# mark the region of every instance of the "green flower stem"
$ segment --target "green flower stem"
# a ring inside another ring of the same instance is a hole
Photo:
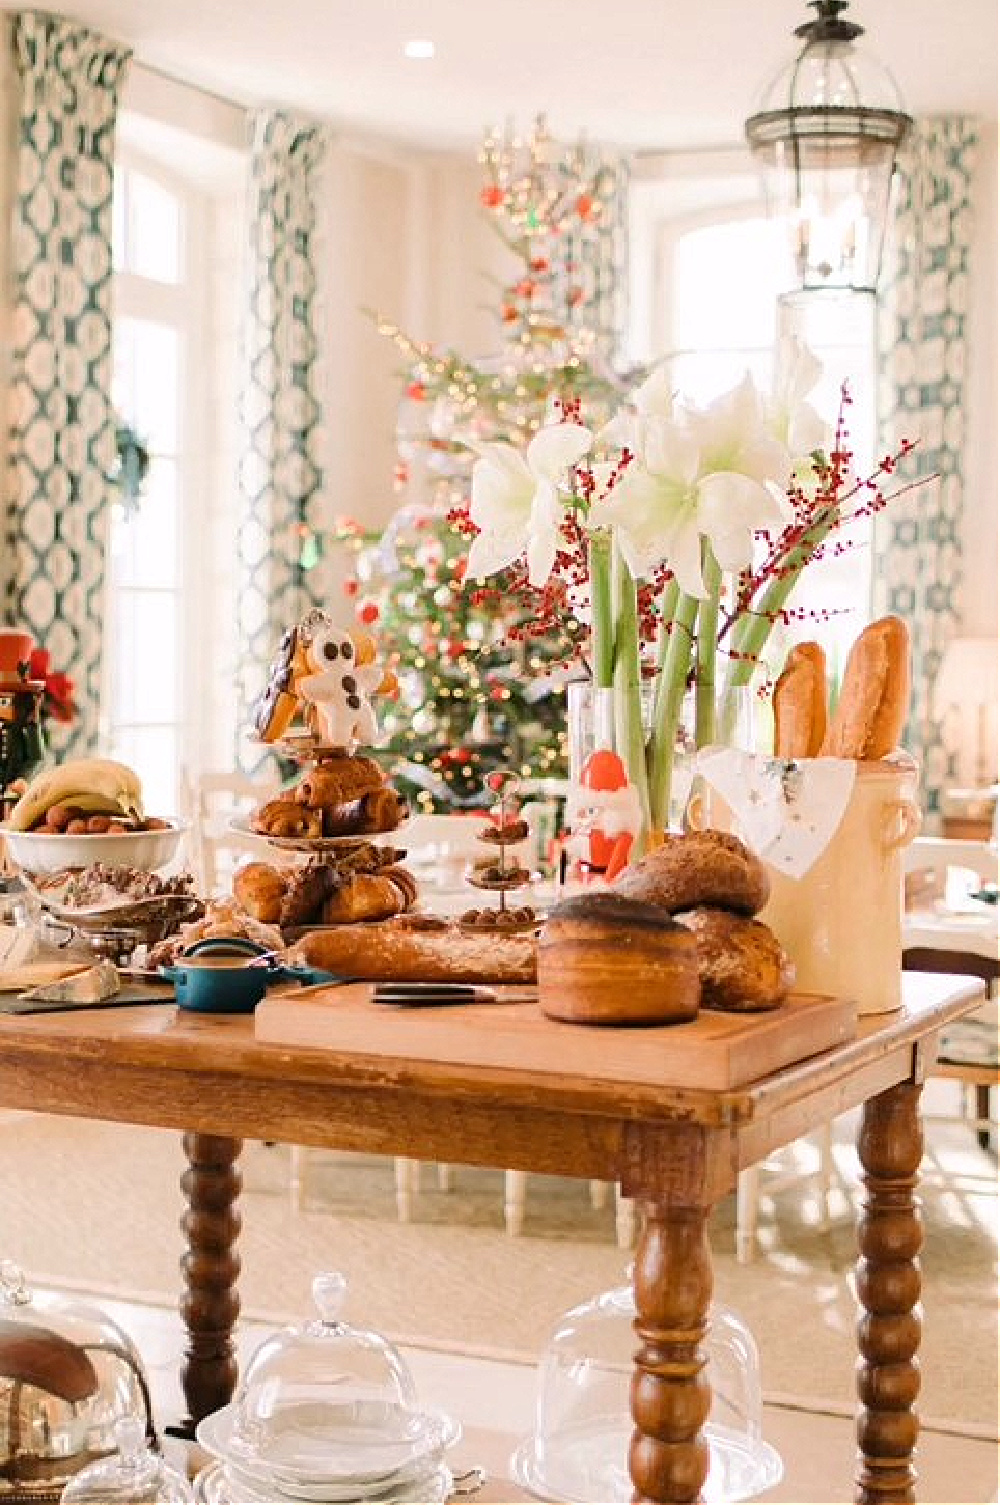
[[[728,726],[735,718],[739,696],[736,692],[750,683],[775,622],[783,610],[805,567],[813,556],[815,550],[826,538],[838,521],[838,508],[831,506],[825,510],[806,532],[798,543],[781,562],[781,572],[771,580],[759,602],[741,613],[733,625],[732,648],[734,655],[728,670],[722,712],[723,721]]]
[[[696,652],[697,671],[696,680],[696,710],[695,741],[698,748],[713,744],[716,736],[716,657],[722,571],[706,539],[704,548],[703,575],[707,595],[698,605]]]
[[[652,729],[647,756],[651,829],[655,832],[664,832],[667,826],[675,744],[692,656],[693,632],[699,604],[698,597],[678,592],[670,621],[672,625],[668,636],[655,698]]]
[[[662,673],[671,636],[667,626],[674,620],[680,595],[680,589],[676,578],[672,578],[664,587],[660,602],[656,669],[658,674]]]
[[[591,538],[589,548],[589,564],[592,622],[592,678],[595,689],[612,687],[615,656],[615,625],[612,602],[611,541],[609,535],[595,533]]]
[[[645,743],[642,710],[640,646],[635,582],[617,546],[612,549],[613,571],[613,599],[616,627],[613,679],[615,690],[616,745],[625,765],[629,779],[638,794],[642,813],[642,825],[639,839],[634,850],[637,857],[645,849],[650,828],[650,803],[645,754]]]

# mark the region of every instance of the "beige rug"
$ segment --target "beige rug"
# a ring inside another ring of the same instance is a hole
[[[530,1176],[525,1233],[515,1240],[504,1235],[502,1173],[455,1167],[453,1192],[439,1192],[432,1168],[426,1168],[410,1225],[397,1224],[392,1161],[310,1150],[307,1211],[296,1217],[289,1208],[287,1148],[252,1144],[244,1152],[243,1311],[266,1320],[299,1318],[310,1311],[309,1281],[318,1269],[341,1268],[350,1281],[349,1316],[396,1339],[467,1351],[536,1356],[564,1309],[623,1279],[628,1257],[615,1247],[613,1205],[595,1212],[585,1183]],[[181,1143],[173,1133],[40,1116],[0,1120],[0,1257],[13,1258],[39,1283],[173,1305],[178,1288]],[[764,1391],[840,1411],[853,1406],[853,1221],[848,1199],[855,1161],[845,1136],[837,1151],[840,1178],[829,1231],[818,1229],[817,1183],[806,1174],[762,1203],[763,1251],[750,1267],[738,1267],[733,1256],[732,1201],[721,1205],[713,1227],[717,1297],[745,1317],[760,1344]],[[996,1431],[997,1417],[996,1192],[993,1163],[977,1151],[968,1130],[943,1130],[937,1170],[948,1172],[945,1184],[926,1187],[924,1386],[921,1408],[925,1418]],[[790,1151],[808,1172],[811,1144]]]

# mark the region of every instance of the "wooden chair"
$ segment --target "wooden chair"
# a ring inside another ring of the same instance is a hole
[[[228,891],[233,869],[241,856],[252,855],[265,859],[274,855],[264,838],[236,830],[232,825],[233,817],[244,816],[254,807],[275,796],[279,789],[279,780],[257,781],[237,771],[213,771],[195,775],[185,767],[181,772],[181,814],[191,822],[189,857],[199,892],[208,898]]]
[[[995,1095],[1000,1087],[1000,1058],[997,1041],[997,997],[1000,972],[996,925],[972,932],[956,924],[950,932],[945,919],[938,934],[918,923],[911,929],[912,944],[905,945],[902,963],[907,970],[968,975],[980,978],[987,984],[988,1000],[984,1008],[960,1021],[943,1035],[931,1075],[962,1082],[974,1104],[974,1112],[966,1111],[962,1120],[975,1129],[980,1146],[987,1151],[998,1128]],[[996,847],[985,841],[947,838],[921,838],[912,844],[906,858],[907,881],[915,908],[910,913],[917,917],[919,903],[949,896],[950,877],[956,871],[972,874],[983,884],[997,884],[998,860]],[[969,884],[957,884],[959,898]]]

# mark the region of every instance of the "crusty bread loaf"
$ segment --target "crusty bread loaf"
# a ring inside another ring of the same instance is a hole
[[[658,905],[673,913],[707,903],[752,916],[763,908],[769,896],[770,884],[766,869],[760,859],[735,835],[714,829],[666,836],[664,842],[623,873],[613,886],[615,892],[639,902]]]
[[[555,1018],[590,1024],[643,1024],[675,1022],[693,1018],[698,1011],[700,991],[696,944],[689,930],[673,921],[662,908],[625,899],[617,893],[599,891],[564,901],[552,911],[540,935],[538,959],[539,1002],[543,1012]]]
[[[822,647],[813,641],[794,645],[786,659],[785,665],[775,684],[772,699],[774,718],[774,749],[776,756],[785,759],[815,758],[819,754],[827,729],[827,704],[826,659]]]
[[[536,974],[536,941],[533,935],[482,935],[461,930],[457,925],[444,922],[426,927],[408,924],[405,918],[373,924],[346,925],[306,934],[289,954],[307,964],[343,976],[372,981],[442,981],[516,983],[534,982]]]
[[[678,916],[679,920],[693,932],[696,941],[702,1006],[733,1012],[755,1012],[777,1007],[789,993],[794,982],[794,968],[771,930],[762,922],[716,908],[702,907]]]
[[[867,626],[853,645],[848,658],[839,700],[822,747],[823,754],[846,759],[877,760],[887,756],[898,746],[907,715],[910,692],[910,656],[908,627],[900,617],[888,616]]]

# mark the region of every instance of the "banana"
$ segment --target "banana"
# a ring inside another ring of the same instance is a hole
[[[53,805],[64,803],[105,813],[142,816],[143,811],[141,782],[137,774],[126,765],[109,759],[84,758],[70,760],[54,768],[45,770],[36,775],[11,811],[7,824],[13,831],[28,831],[38,825]]]

